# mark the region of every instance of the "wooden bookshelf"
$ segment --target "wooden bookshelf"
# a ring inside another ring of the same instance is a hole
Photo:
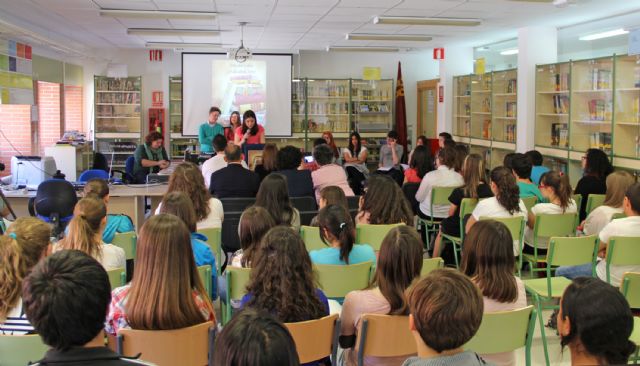
[[[615,56],[615,81],[613,126],[613,137],[616,141],[613,145],[613,155],[616,157],[640,159],[640,56],[637,55],[633,56]]]
[[[490,140],[492,139],[492,80],[493,73],[487,73],[480,75],[475,75],[471,76],[471,117],[470,138]]]
[[[492,134],[493,140],[503,142],[512,143],[516,143],[517,102],[517,69],[513,69],[497,72],[493,72],[492,92],[493,100],[492,129]]]
[[[465,75],[463,76],[456,76],[453,80],[453,88],[454,100],[453,111],[454,115],[453,126],[453,135],[464,137],[470,137],[471,109],[471,75]]]
[[[569,128],[570,94],[569,90],[570,84],[570,76],[571,66],[569,62],[564,63],[545,65],[539,65],[536,69],[536,102],[535,135],[534,139],[536,146],[541,146],[559,149],[567,149],[569,146]]]

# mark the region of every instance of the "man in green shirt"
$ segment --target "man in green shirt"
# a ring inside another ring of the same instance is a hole
[[[217,135],[224,135],[224,127],[220,124],[217,123],[218,118],[221,114],[221,110],[217,107],[210,107],[208,122],[200,125],[199,130],[198,136],[200,145],[200,153],[214,153],[212,142],[213,138]]]

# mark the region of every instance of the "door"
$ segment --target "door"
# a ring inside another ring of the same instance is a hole
[[[418,118],[416,128],[417,136],[424,135],[428,138],[437,138],[437,90],[439,79],[420,81],[417,84],[418,99],[417,114]]]

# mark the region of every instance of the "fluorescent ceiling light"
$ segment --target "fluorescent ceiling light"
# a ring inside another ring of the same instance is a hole
[[[145,45],[146,48],[161,49],[173,49],[177,48],[181,49],[190,48],[221,48],[225,46],[220,43],[190,43],[168,42],[147,42]]]
[[[434,17],[430,18],[422,17],[409,17],[387,16],[380,16],[373,19],[373,24],[388,24],[411,25],[424,25],[447,26],[477,26],[481,24],[481,20],[473,18],[448,18]]]
[[[112,9],[111,9],[100,9],[99,14],[104,17],[127,18],[143,18],[166,19],[214,19],[218,13],[212,12],[182,11],[145,10]]]
[[[400,48],[388,47],[327,47],[326,50],[328,52],[398,52]]]
[[[481,46],[483,47],[478,47],[476,50],[479,52],[484,52],[489,50],[489,47],[487,46]]]
[[[501,55],[514,55],[518,54],[518,49],[508,49],[510,50],[505,50],[500,52]]]
[[[205,37],[209,37],[218,36],[220,32],[219,31],[209,30],[185,29],[172,29],[150,28],[127,28],[127,35],[148,36],[176,36],[197,37],[201,36]]]
[[[594,40],[605,38],[621,35],[629,33],[628,31],[621,28],[619,29],[614,30],[593,34],[581,37],[579,37],[579,40],[585,41],[589,41]]]
[[[406,41],[427,42],[432,40],[432,37],[428,36],[420,35],[389,34],[356,34],[352,33],[350,34],[346,34],[346,40],[368,40],[391,41]]]

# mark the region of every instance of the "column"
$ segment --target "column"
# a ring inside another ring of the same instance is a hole
[[[445,59],[440,61],[439,70],[440,81],[439,85],[444,87],[444,103],[438,102],[437,129],[438,133],[443,132],[453,132],[453,76],[469,74],[473,72],[473,47],[451,47],[445,49]]]

